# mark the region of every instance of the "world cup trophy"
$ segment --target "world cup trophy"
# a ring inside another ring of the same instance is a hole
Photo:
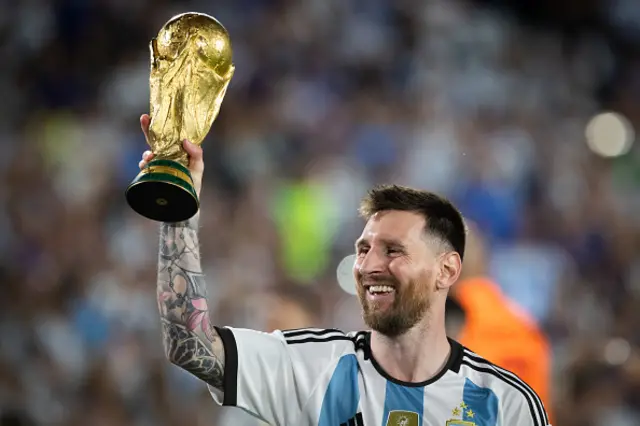
[[[201,144],[218,114],[229,83],[234,73],[235,68],[232,62],[232,49],[229,34],[220,22],[206,14],[190,12],[175,16],[168,21],[150,43],[151,62],[150,67],[150,123],[148,141],[155,158],[139,173],[126,190],[126,199],[131,208],[141,215],[153,220],[165,222],[178,222],[186,220],[195,215],[199,209],[199,200],[188,167],[188,157],[181,144],[186,139],[195,144]]]

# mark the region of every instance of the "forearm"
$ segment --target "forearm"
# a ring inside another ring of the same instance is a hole
[[[165,352],[170,361],[211,385],[222,390],[224,363],[224,350],[219,336],[211,324],[207,301],[207,291],[200,260],[197,226],[197,216],[189,221],[178,223],[162,223],[161,228],[157,289],[158,302],[161,319]]]

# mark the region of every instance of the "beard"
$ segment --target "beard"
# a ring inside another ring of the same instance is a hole
[[[402,285],[392,278],[378,279],[375,284],[386,284],[393,285],[395,289],[394,299],[392,305],[386,307],[375,301],[368,300],[366,295],[367,291],[361,284],[357,289],[362,308],[363,320],[368,327],[388,337],[396,337],[405,333],[424,318],[431,304],[431,298],[425,289],[413,282]]]

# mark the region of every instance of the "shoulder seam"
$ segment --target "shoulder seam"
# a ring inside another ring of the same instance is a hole
[[[529,391],[537,396],[537,393],[523,380],[516,374],[511,371],[491,362],[477,354],[465,347],[464,346],[463,358],[467,358],[475,362],[489,366],[524,386]]]
[[[331,342],[341,340],[352,340],[352,338],[346,335],[343,331],[336,329],[303,328],[301,329],[288,330],[282,331],[286,344],[318,343]]]
[[[325,343],[339,341],[344,341],[353,342],[353,339],[347,336],[333,335],[335,336],[313,337],[307,337],[296,339],[291,339],[293,340],[286,339],[286,343],[289,345],[309,343]]]
[[[320,335],[331,332],[335,332],[345,334],[342,330],[333,328],[316,328],[311,327],[307,328],[286,329],[280,331],[285,335],[294,335],[302,333],[308,333]]]
[[[496,365],[472,352],[465,348],[463,354],[462,364],[478,372],[491,375],[518,391],[521,395],[525,397],[535,424],[535,426],[539,426],[538,418],[544,425],[548,424],[548,419],[541,400],[535,391],[525,382],[513,373]],[[473,364],[476,363],[481,365]]]

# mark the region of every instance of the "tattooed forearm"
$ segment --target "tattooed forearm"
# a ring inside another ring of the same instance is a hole
[[[223,364],[219,358],[214,354],[212,348],[204,340],[197,337],[194,333],[187,330],[184,326],[162,319],[163,329],[163,334],[165,337],[165,349],[168,356],[175,364],[180,366],[218,389],[222,389]]]
[[[158,272],[158,301],[161,317],[165,351],[170,361],[222,391],[222,382],[224,367],[224,350],[220,338],[210,322],[207,301],[206,286],[201,268],[197,230],[197,217],[187,222],[162,224],[161,230]]]

